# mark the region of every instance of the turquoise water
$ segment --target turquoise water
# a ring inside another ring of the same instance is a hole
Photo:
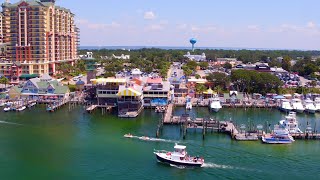
[[[320,141],[316,140],[305,141],[300,139],[290,145],[266,145],[259,142],[239,142],[231,140],[228,135],[213,133],[208,133],[204,141],[200,132],[189,131],[186,140],[182,140],[178,126],[165,126],[161,138],[176,141],[187,146],[189,154],[204,156],[206,163],[205,168],[187,169],[181,169],[165,165],[157,162],[152,152],[156,149],[171,150],[174,144],[170,142],[148,142],[135,139],[126,139],[122,136],[128,132],[140,136],[144,135],[155,136],[156,128],[160,115],[145,109],[138,119],[119,119],[113,115],[103,115],[98,111],[94,114],[85,114],[80,106],[69,114],[67,107],[54,113],[46,113],[44,107],[37,108],[18,113],[14,112],[5,113],[0,111],[0,169],[1,179],[196,179],[319,179]],[[251,109],[247,110],[241,109],[224,109],[217,114],[211,113],[205,108],[196,108],[189,113],[193,116],[205,117],[209,116],[221,119],[231,119],[238,123],[247,123],[251,121],[255,124],[262,124],[267,121],[273,125],[286,115],[276,110]],[[297,116],[303,130],[308,122],[320,129],[319,115],[308,115],[304,114]],[[185,112],[183,108],[177,108],[174,114],[181,114]]]

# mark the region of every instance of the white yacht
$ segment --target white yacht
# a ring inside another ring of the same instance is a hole
[[[293,109],[289,101],[285,99],[281,100],[281,103],[279,108],[281,111],[288,112],[292,111]]]
[[[215,112],[217,112],[222,108],[221,103],[219,97],[214,97],[216,98],[212,98],[210,104],[210,109],[214,111]]]
[[[294,99],[292,99],[292,106],[293,110],[299,113],[303,113],[305,109],[302,104],[301,100],[296,98]]]
[[[320,97],[316,97],[318,98],[315,98],[314,103],[314,105],[316,109],[316,111],[319,111],[320,113]]]
[[[288,116],[285,117],[285,120],[281,120],[279,123],[282,127],[283,128],[284,128],[289,131],[290,134],[294,134],[298,133],[296,134],[304,133],[299,129],[298,125],[298,121],[296,119],[296,113],[294,112],[290,112]]]
[[[316,111],[316,107],[314,106],[314,102],[310,99],[309,98],[305,100],[305,111],[309,113],[314,114]]]
[[[175,144],[174,148],[174,152],[162,151],[158,151],[154,152],[158,161],[172,165],[180,166],[197,167],[201,167],[204,163],[204,159],[199,157],[192,157],[188,155],[185,149],[186,149],[186,146]]]

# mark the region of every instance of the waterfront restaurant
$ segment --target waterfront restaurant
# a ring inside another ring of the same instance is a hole
[[[162,106],[166,106],[168,103],[168,99],[170,96],[170,83],[167,81],[163,82],[162,78],[158,77],[149,77],[146,81],[146,83],[143,89],[144,102],[144,106],[147,107],[147,106],[151,107]]]
[[[44,102],[48,102],[54,100],[64,100],[68,99],[70,95],[70,91],[68,87],[63,85],[58,81],[53,79],[49,76],[48,75],[44,75],[40,78],[34,78],[30,79],[27,81],[21,86],[15,86],[10,89],[9,94],[10,97],[16,97],[28,99],[33,100],[38,100]]]
[[[129,118],[133,117],[137,117],[143,108],[143,99],[142,86],[137,85],[133,83],[127,83],[129,84],[119,86],[119,92],[117,93],[118,99],[118,116],[121,117],[129,117]]]
[[[126,79],[122,78],[101,78],[99,79],[91,79],[91,83],[92,81],[93,85],[96,85],[96,90],[98,105],[104,105],[115,106],[117,105],[119,88],[120,86],[124,86],[126,83]]]

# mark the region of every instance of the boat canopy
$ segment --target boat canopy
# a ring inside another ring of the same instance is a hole
[[[101,78],[97,79],[91,79],[90,81],[94,84],[98,84],[113,83],[125,83],[126,81],[126,79],[122,78]]]
[[[138,91],[131,88],[128,88],[124,89],[122,91],[118,92],[118,94],[116,95],[121,96],[132,96],[136,97],[137,96],[141,96],[142,94],[143,93],[139,92]]]
[[[186,146],[181,145],[177,145],[177,143],[174,147],[174,149],[178,149],[182,150],[186,149]]]

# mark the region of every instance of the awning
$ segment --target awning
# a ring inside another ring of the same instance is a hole
[[[109,83],[125,83],[126,81],[126,79],[109,78],[108,78],[101,78],[97,79],[93,79],[89,80],[94,84],[98,84]]]
[[[207,94],[218,94],[215,92],[210,88],[202,93]]]
[[[39,77],[39,74],[22,74],[22,75],[18,77],[20,78],[34,78]]]
[[[139,96],[140,96],[143,94],[131,88],[127,88],[121,91],[116,95],[121,96],[136,96],[134,97]]]

